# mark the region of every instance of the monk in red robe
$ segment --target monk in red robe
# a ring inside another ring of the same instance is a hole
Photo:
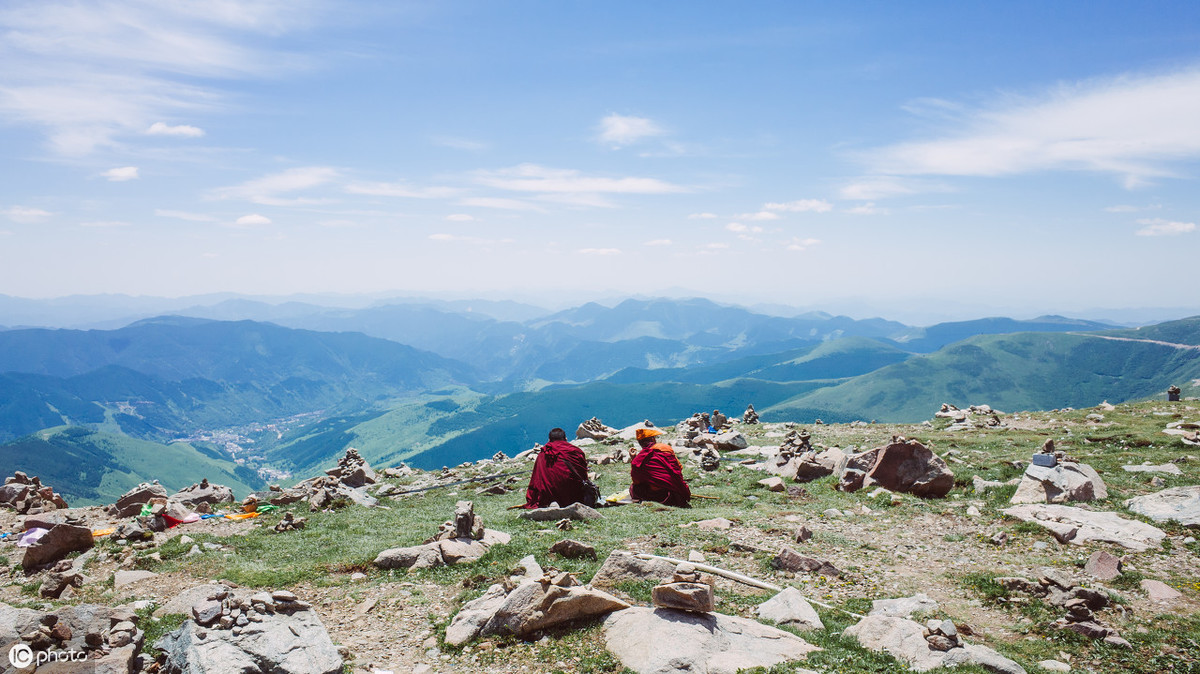
[[[565,431],[560,428],[553,428],[549,433],[549,442],[539,451],[527,490],[525,509],[544,508],[555,502],[564,507],[574,503],[584,501],[584,492],[582,482],[588,475],[586,458],[582,450],[567,441]]]
[[[682,468],[671,446],[655,441],[656,436],[662,435],[662,431],[655,428],[645,428],[636,430],[636,438],[642,449],[631,459],[631,478],[630,497],[636,501],[656,501],[667,505],[679,507],[690,507],[691,490],[682,475]]]

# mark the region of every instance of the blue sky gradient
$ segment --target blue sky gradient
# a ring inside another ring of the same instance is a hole
[[[172,296],[224,291],[256,294],[394,292],[519,298],[547,303],[623,293],[684,294],[888,315],[1078,314],[1108,307],[1200,307],[1188,278],[1195,266],[1200,214],[1200,5],[1189,2],[1110,3],[504,2],[72,2],[9,0],[0,11],[0,293],[31,297],[107,292]]]

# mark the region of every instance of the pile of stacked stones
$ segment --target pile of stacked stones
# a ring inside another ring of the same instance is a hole
[[[43,485],[38,477],[29,478],[24,472],[16,471],[13,476],[6,478],[4,484],[0,489],[0,504],[14,509],[19,514],[35,514],[58,509],[65,509],[69,507],[65,500],[50,487]]]
[[[205,599],[194,604],[191,608],[192,617],[198,625],[212,629],[229,630],[234,634],[241,634],[242,628],[253,622],[262,622],[265,615],[280,613],[290,614],[311,608],[309,603],[299,600],[294,593],[282,590],[258,592],[247,598],[239,598],[227,590],[216,590]]]
[[[282,532],[302,529],[306,527],[307,518],[296,518],[291,511],[284,513],[282,520],[275,525],[274,530],[277,532]]]
[[[1054,623],[1059,629],[1067,629],[1093,639],[1101,639],[1111,645],[1129,648],[1130,644],[1115,630],[1101,624],[1094,613],[1108,606],[1110,601],[1106,591],[1081,586],[1064,573],[1050,568],[1042,568],[1037,582],[1021,577],[998,577],[994,580],[1008,590],[1043,598],[1046,603],[1066,609],[1068,614]]]
[[[700,573],[695,566],[689,563],[678,564],[671,579],[665,579],[657,586],[652,589],[651,597],[654,607],[705,613],[712,612],[715,607],[715,599],[711,577]]]

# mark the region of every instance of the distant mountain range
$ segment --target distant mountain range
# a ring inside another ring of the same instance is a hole
[[[861,320],[817,312],[782,318],[703,300],[628,299],[613,306],[587,304],[553,314],[519,303],[410,301],[342,308],[298,301],[276,304],[246,298],[224,297],[111,329],[15,328],[0,332],[0,456],[18,467],[77,481],[78,498],[100,500],[117,496],[152,455],[196,462],[250,488],[283,470],[304,477],[329,465],[348,446],[356,446],[373,464],[436,467],[526,449],[554,426],[571,427],[594,415],[615,426],[629,425],[652,415],[660,425],[714,407],[736,417],[753,401],[764,420],[915,421],[929,418],[943,401],[962,406],[983,402],[1005,411],[1077,407],[1156,396],[1172,383],[1194,393],[1200,370],[1200,335],[1200,317],[1133,329],[1053,316],[1027,320],[992,318],[916,327],[876,318]],[[72,464],[92,461],[100,472],[70,478]],[[21,324],[35,306],[25,304],[16,319],[0,310],[5,325]]]

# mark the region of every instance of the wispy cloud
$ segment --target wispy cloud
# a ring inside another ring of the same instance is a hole
[[[188,125],[179,125],[171,126],[161,122],[155,122],[144,132],[148,135],[165,136],[196,137],[201,137],[205,135],[205,131],[199,127]]]
[[[218,218],[208,215],[176,210],[162,209],[155,209],[154,214],[159,217],[165,217],[196,222],[215,222]]]
[[[794,238],[786,243],[786,249],[792,251],[804,251],[821,243],[820,239],[810,238]]]
[[[0,115],[44,129],[54,153],[79,156],[115,142],[121,134],[142,134],[155,121],[179,113],[213,109],[224,104],[216,89],[200,82],[265,76],[305,64],[308,58],[274,51],[268,47],[270,38],[310,23],[315,1],[280,2],[273,0],[251,3],[223,0],[201,3],[168,3],[149,0],[101,0],[86,3],[45,0],[40,2],[8,2],[0,10],[0,63]]]
[[[845,210],[847,213],[855,215],[885,215],[889,214],[889,210],[885,208],[880,208],[873,202],[868,202]]]
[[[1124,205],[1116,205],[1107,207],[1103,210],[1107,212],[1116,213],[1130,213],[1151,210],[1158,210],[1162,208],[1161,204],[1154,204],[1146,206]]]
[[[647,241],[642,245],[647,246],[667,246],[672,245],[672,240],[667,238],[661,238]]]
[[[445,220],[455,222],[471,222],[476,220],[476,218],[468,214],[450,214],[445,217]]]
[[[991,105],[961,114],[957,122],[958,130],[939,138],[895,144],[867,152],[862,158],[876,175],[999,176],[1049,170],[1084,170],[1122,175],[1127,185],[1135,185],[1150,177],[1172,175],[1172,161],[1200,158],[1200,95],[1200,67],[1182,71],[1154,76],[1133,75],[1060,86],[1040,95],[1020,99],[1002,98]]]
[[[440,186],[416,187],[404,181],[394,182],[369,182],[351,183],[345,188],[348,193],[373,196],[380,196],[404,198],[431,199],[448,198],[460,194],[462,190],[455,188]]]
[[[118,182],[133,180],[139,178],[139,171],[138,167],[130,166],[110,169],[101,173],[101,176],[111,181]]]
[[[581,248],[577,252],[584,255],[590,255],[605,256],[621,254],[621,250],[617,248]]]
[[[478,151],[486,149],[491,146],[487,143],[459,137],[445,136],[436,136],[430,139],[434,145],[456,149],[471,151]]]
[[[107,220],[101,221],[90,221],[80,222],[79,226],[87,228],[121,228],[131,226],[131,223],[125,221]]]
[[[266,225],[273,223],[269,218],[260,214],[255,213],[239,217],[235,222],[236,226],[248,227]]]
[[[1192,232],[1196,230],[1196,224],[1191,222],[1170,221],[1158,218],[1151,219],[1138,219],[1137,224],[1144,226],[1135,233],[1139,236],[1165,236],[1178,235]]]
[[[614,113],[603,118],[599,124],[598,141],[615,149],[636,143],[644,139],[662,135],[664,131],[659,125],[649,118],[619,115]]]
[[[545,212],[544,208],[536,204],[523,200],[507,198],[489,197],[469,197],[459,200],[459,205],[471,206],[503,210],[524,211]]]
[[[708,212],[703,212],[699,213],[692,213],[687,216],[688,219],[715,219],[718,217],[716,214]]]
[[[737,222],[732,222],[725,226],[726,230],[737,233],[759,233],[763,232],[763,228],[759,226],[750,226]]]
[[[20,206],[13,206],[0,212],[9,219],[20,224],[33,224],[45,220],[54,214],[43,209]]]
[[[922,187],[918,181],[891,176],[869,176],[857,180],[843,186],[839,191],[839,196],[844,199],[851,200],[870,201],[892,197],[914,194],[925,191],[936,191],[928,185]]]
[[[515,241],[511,238],[499,239],[489,239],[471,236],[458,235],[445,233],[430,234],[428,238],[435,241],[448,242],[455,242],[473,245],[488,245],[513,243]]]
[[[283,198],[282,195],[319,187],[327,184],[339,177],[340,171],[330,167],[299,167],[248,181],[239,185],[219,188],[212,193],[213,197],[219,199],[240,199],[263,205],[282,206],[322,203],[327,200],[311,198]]]
[[[818,199],[802,199],[788,202],[774,202],[766,203],[763,207],[764,211],[797,212],[827,212],[832,210],[833,206],[830,202]]]
[[[580,171],[571,169],[555,169],[527,163],[509,168],[491,171],[480,171],[475,174],[478,183],[495,188],[513,191],[549,193],[575,193],[665,194],[687,192],[687,188],[653,178],[633,177],[599,177],[583,175]]]
[[[744,214],[734,216],[741,220],[757,221],[776,220],[780,218],[777,212],[766,210],[757,212]]]

